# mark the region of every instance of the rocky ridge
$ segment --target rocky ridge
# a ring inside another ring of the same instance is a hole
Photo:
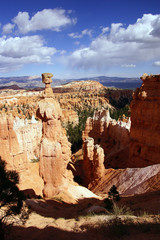
[[[88,109],[86,110],[102,109],[102,107],[106,109],[110,109],[114,110],[114,107],[110,104],[115,104],[115,106],[124,106],[130,101],[133,91],[131,90],[122,90],[106,88],[98,82],[89,80],[87,81],[77,81],[66,84],[59,87],[53,88],[54,96],[58,101],[62,110],[62,115],[61,119],[65,127],[68,123],[78,124],[78,120],[79,120],[77,112],[80,110]],[[43,93],[41,88],[41,91],[12,90],[6,89],[4,90],[0,90],[0,113],[12,114],[14,118],[15,117],[31,119],[33,114],[36,118],[36,111],[38,107],[38,103]],[[114,102],[113,99],[117,99]]]
[[[114,108],[109,104],[109,100],[103,94],[105,87],[99,83],[95,81],[91,81],[92,83],[91,85],[89,80],[86,84],[83,80],[82,83],[77,82],[69,83],[70,87],[66,85],[59,88],[53,88],[54,94],[54,98],[57,99],[60,104],[62,111],[62,116],[61,120],[65,126],[68,122],[75,124],[78,124],[78,115],[76,111],[86,109],[101,109],[102,107],[109,108]],[[18,116],[20,118],[26,118],[30,119],[33,114],[36,118],[36,111],[38,107],[38,103],[43,93],[42,91],[36,91],[14,90],[16,91],[10,90],[4,90],[0,92],[0,112],[8,114],[11,113],[14,117]]]

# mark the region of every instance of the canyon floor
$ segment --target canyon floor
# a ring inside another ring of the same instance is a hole
[[[104,207],[104,203],[103,200],[93,198],[80,200],[75,204],[63,202],[61,198],[47,200],[39,199],[27,199],[27,205],[30,206],[31,212],[25,225],[15,225],[11,227],[6,240],[16,239],[17,240],[37,240],[49,240],[54,239],[63,240],[72,240],[76,239],[80,240],[107,239],[105,240],[116,239],[130,240],[134,239],[141,240],[145,239],[160,240],[160,224],[159,207],[160,203],[159,201],[160,191],[146,194],[127,197],[122,197],[118,204],[119,206],[118,210],[115,210],[114,214],[106,213],[96,214],[89,211],[93,206],[99,206]],[[126,205],[127,210],[124,215],[124,210],[120,211]]]

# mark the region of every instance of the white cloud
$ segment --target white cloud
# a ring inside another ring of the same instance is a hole
[[[92,30],[86,29],[85,28],[82,32],[82,36],[87,35],[90,37],[92,37]]]
[[[76,45],[80,45],[80,41],[75,41],[74,44]]]
[[[153,66],[160,67],[160,61],[155,61],[153,64]]]
[[[76,19],[74,18],[70,18],[69,13],[67,13],[64,9],[60,9],[56,8],[57,9],[45,9],[41,11],[39,11],[30,19],[29,13],[27,12],[19,12],[17,16],[13,19],[13,23],[16,24],[20,33],[25,34],[32,31],[42,30],[46,30],[49,29],[53,31],[60,31],[62,27],[64,27],[70,24],[74,24],[76,23]]]
[[[64,50],[58,51],[60,54],[61,55],[67,54],[65,53],[68,51]]]
[[[83,36],[88,35],[90,37],[92,37],[92,30],[86,29],[84,29],[80,34],[76,33],[72,33],[68,34],[71,38],[78,39],[82,38]]]
[[[124,64],[120,66],[123,68],[135,68],[137,66],[134,64]]]
[[[12,33],[13,30],[15,26],[15,24],[7,23],[9,24],[4,25],[3,28],[3,34],[7,34]]]
[[[137,19],[136,23],[126,27],[121,23],[113,23],[108,32],[108,28],[104,29],[102,27],[102,33],[96,38],[91,42],[90,46],[78,49],[71,54],[68,59],[69,63],[72,67],[84,69],[90,69],[94,68],[99,69],[107,69],[108,67],[121,66],[125,66],[127,61],[128,66],[133,67],[139,62],[149,61],[156,59],[160,56],[160,35],[158,31],[160,28],[160,15],[144,14],[142,18]]]
[[[102,29],[102,34],[103,34],[109,31],[109,27],[101,27]]]
[[[0,72],[14,70],[12,69],[17,69],[21,67],[25,64],[36,63],[43,63],[50,64],[51,62],[51,56],[55,54],[58,51],[54,48],[44,46],[44,44],[43,39],[36,35],[35,36],[31,36],[21,37],[23,38],[18,37],[12,38],[13,37],[8,38],[2,37],[4,38],[0,38]]]

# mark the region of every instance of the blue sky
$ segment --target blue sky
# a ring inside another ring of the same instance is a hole
[[[41,75],[42,72],[52,72],[55,78],[73,78],[90,77],[103,75],[107,76],[132,77],[140,77],[145,71],[149,74],[160,74],[160,1],[156,0],[149,1],[143,0],[138,1],[114,0],[50,0],[40,1],[32,0],[7,0],[1,1],[0,12],[0,77],[15,76]]]

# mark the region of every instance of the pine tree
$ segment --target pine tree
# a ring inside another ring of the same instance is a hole
[[[1,156],[0,159],[0,239],[3,240],[5,235],[5,231],[4,231],[7,221],[8,218],[10,218],[15,215],[18,215],[20,220],[24,221],[26,220],[28,216],[28,212],[24,210],[22,211],[24,197],[23,193],[19,191],[17,185],[19,181],[18,174],[14,171],[7,171],[6,168],[6,164],[5,162],[1,160]]]
[[[110,189],[110,191],[108,193],[108,198],[113,201],[119,201],[120,200],[119,191],[118,193],[117,188],[114,184]]]

